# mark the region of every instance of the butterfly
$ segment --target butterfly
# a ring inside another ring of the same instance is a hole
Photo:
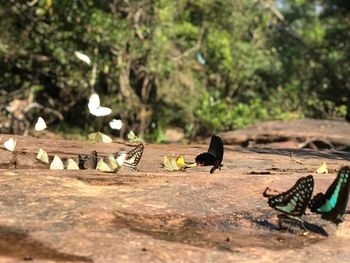
[[[129,167],[133,169],[137,169],[137,166],[142,156],[144,150],[144,146],[141,142],[140,144],[135,147],[135,148],[128,152],[127,152],[123,165]],[[115,158],[117,158],[116,154],[115,153]]]
[[[115,155],[110,155],[104,158],[99,160],[99,161],[97,164],[96,170],[99,170],[105,172],[116,172],[119,170],[120,170],[126,156],[126,154],[125,152],[121,152],[116,159],[114,156]],[[123,160],[120,159],[122,158]]]
[[[137,137],[133,131],[130,131],[127,136],[127,138],[129,142],[133,142],[142,143],[143,141],[141,138]]]
[[[85,54],[79,51],[74,51],[74,55],[80,60],[87,64],[88,65],[92,64],[91,63],[91,61],[90,57],[89,57]]]
[[[123,124],[121,120],[119,119],[113,119],[113,120],[109,122],[109,125],[111,128],[112,129],[120,130],[122,128]]]
[[[323,173],[328,174],[328,170],[327,165],[324,161],[317,169],[316,171],[315,169],[315,173],[321,174]]]
[[[39,150],[37,154],[36,159],[46,164],[50,163],[49,162],[49,157],[46,151],[41,148],[39,148]]]
[[[314,186],[314,180],[313,176],[309,175],[309,176],[298,179],[294,186],[287,191],[276,195],[270,195],[266,193],[269,188],[264,191],[263,196],[268,198],[268,202],[269,206],[279,211],[287,214],[293,216],[299,217],[303,215],[308,205],[311,198]]]
[[[67,170],[79,170],[79,167],[76,162],[72,159],[68,159],[66,163],[66,166]]]
[[[9,151],[14,152],[15,149],[17,144],[17,140],[14,140],[11,136],[11,138],[4,142],[4,144],[3,144],[5,148]]]
[[[166,170],[171,171],[177,171],[182,170],[186,168],[186,164],[183,155],[181,155],[177,157],[169,157],[165,155],[164,158],[163,165]]]
[[[95,132],[97,133],[92,133],[88,135],[88,138],[93,141],[97,143],[111,143],[112,141],[112,140],[109,136],[105,134],[100,132]]]
[[[52,170],[62,170],[64,169],[64,165],[62,161],[59,156],[55,155],[52,162],[51,161],[50,168]]]
[[[97,163],[97,153],[96,151],[92,151],[91,154],[83,155],[78,155],[78,165],[79,169],[96,169]]]
[[[37,131],[41,131],[46,129],[47,127],[47,126],[43,118],[41,117],[39,117],[35,125],[35,130]]]
[[[216,169],[220,169],[222,165],[221,163],[222,163],[224,151],[223,143],[220,137],[215,135],[213,135],[211,139],[210,145],[208,151],[200,154],[195,158],[195,162],[196,162],[198,166],[209,166],[213,165],[213,167],[210,171],[210,173],[213,173]]]
[[[330,221],[336,224],[340,224],[343,220],[343,216],[345,212],[347,205],[349,196],[350,184],[350,168],[347,166],[345,166],[340,169],[336,178],[327,190],[325,194],[321,193],[316,194],[309,204],[310,211],[317,214],[321,214],[323,219]]]
[[[102,107],[100,104],[100,98],[98,94],[97,93],[93,93],[90,97],[89,100],[88,107],[91,114],[98,117],[110,115],[112,111],[110,108],[106,107]]]

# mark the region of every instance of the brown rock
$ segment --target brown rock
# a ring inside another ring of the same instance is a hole
[[[349,138],[350,123],[343,121],[321,120],[307,119],[284,122],[285,121],[275,121],[263,122],[244,129],[234,131],[224,132],[220,134],[225,144],[259,147],[278,148],[284,147],[280,144],[288,143],[288,146],[294,148],[330,149],[346,150],[350,150],[350,136]]]
[[[0,169],[0,262],[15,262],[29,260],[36,262],[233,262],[241,261],[248,262],[348,262],[350,255],[350,216],[346,217],[340,234],[334,235],[334,227],[313,215],[306,215],[309,220],[322,224],[331,235],[327,238],[316,234],[298,235],[271,230],[262,223],[276,224],[276,212],[269,208],[262,194],[266,186],[285,191],[301,176],[311,173],[325,160],[331,173],[327,175],[314,175],[316,183],[315,192],[326,189],[335,176],[337,168],[348,163],[350,154],[332,151],[296,150],[294,159],[302,160],[302,165],[289,158],[289,149],[251,149],[226,146],[222,170],[209,175],[210,167],[191,168],[183,172],[166,172],[160,165],[164,154],[184,154],[186,161],[193,161],[196,155],[206,150],[208,145],[145,145],[145,151],[137,172],[125,168],[117,174],[107,174],[92,170],[76,171],[52,171],[34,159],[39,146],[63,158],[74,157],[80,153],[87,153],[95,150],[102,155],[129,148],[120,143],[102,144],[74,141],[37,139],[30,137],[13,136],[18,139],[17,154],[18,163],[16,168],[6,168],[12,154],[0,148],[0,164],[4,169]],[[0,135],[4,142],[9,135]]]

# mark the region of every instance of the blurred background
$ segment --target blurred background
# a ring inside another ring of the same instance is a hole
[[[51,133],[67,138],[85,139],[87,133],[100,131],[117,136],[124,136],[130,130],[149,141],[160,143],[166,141],[167,135],[189,141],[221,131],[234,130],[264,120],[288,120],[308,117],[322,119],[345,119],[350,101],[350,0],[344,0],[186,0],[108,0],[38,0],[24,1],[7,0],[0,3],[0,133],[30,134],[39,115],[45,118]],[[87,106],[91,93],[99,93],[101,105],[112,108],[112,113],[104,118],[91,115]],[[112,119],[121,119],[123,124],[121,131],[111,130],[108,124]],[[76,53],[87,55],[91,63],[84,62]]]

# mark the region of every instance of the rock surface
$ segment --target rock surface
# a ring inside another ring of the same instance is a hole
[[[292,148],[330,149],[345,150],[350,151],[350,136],[349,138],[350,123],[343,121],[322,120],[310,119],[303,119],[301,120],[297,120],[285,122],[283,121],[270,121],[253,125],[244,129],[234,131],[224,132],[220,134],[225,144],[260,147],[279,148],[283,147]]]
[[[30,137],[13,136],[18,139],[16,159],[9,151],[0,148],[0,262],[16,262],[30,260],[34,262],[233,262],[348,262],[350,257],[350,216],[346,217],[340,232],[335,232],[335,227],[308,212],[307,219],[324,227],[329,233],[329,238],[317,234],[299,235],[272,230],[277,222],[276,212],[269,208],[261,194],[267,186],[283,191],[289,188],[299,177],[312,173],[325,160],[331,173],[324,175],[315,174],[315,193],[326,190],[340,167],[349,164],[350,153],[336,151],[296,150],[292,160],[289,149],[261,149],[226,146],[222,170],[209,175],[210,166],[188,169],[184,172],[166,172],[161,166],[164,154],[184,154],[186,161],[193,161],[196,155],[206,150],[207,145],[145,145],[145,151],[137,172],[124,167],[118,174],[108,174],[90,170],[78,171],[52,171],[34,159],[39,147],[46,149],[49,153],[68,158],[95,150],[101,155],[131,148],[120,143],[102,144],[75,141],[38,139]],[[10,136],[0,134],[1,144]]]

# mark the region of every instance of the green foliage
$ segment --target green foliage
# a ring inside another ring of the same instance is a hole
[[[108,130],[108,121],[114,117],[122,119],[126,130],[130,129],[152,140],[162,142],[167,127],[176,126],[184,129],[188,138],[225,130],[241,128],[261,120],[300,118],[304,117],[331,118],[344,116],[349,101],[350,81],[350,52],[348,26],[350,19],[350,6],[343,0],[312,1],[298,0],[263,1],[259,0],[183,0],[179,1],[161,0],[117,1],[40,0],[36,1],[5,1],[0,8],[0,25],[2,29],[0,40],[0,95],[0,115],[6,113],[6,106],[15,98],[24,99],[34,95],[34,101],[46,108],[53,109],[60,114],[52,115],[52,111],[40,113],[50,115],[52,130],[68,133],[78,133]],[[94,91],[100,94],[102,104],[112,108],[114,115],[98,119],[90,115],[86,106],[89,96]],[[91,58],[93,64],[87,65],[74,56],[74,51],[80,51]],[[29,122],[34,122],[38,112],[25,114]],[[151,123],[156,123],[156,128],[151,128]],[[198,54],[205,60],[199,61]]]

